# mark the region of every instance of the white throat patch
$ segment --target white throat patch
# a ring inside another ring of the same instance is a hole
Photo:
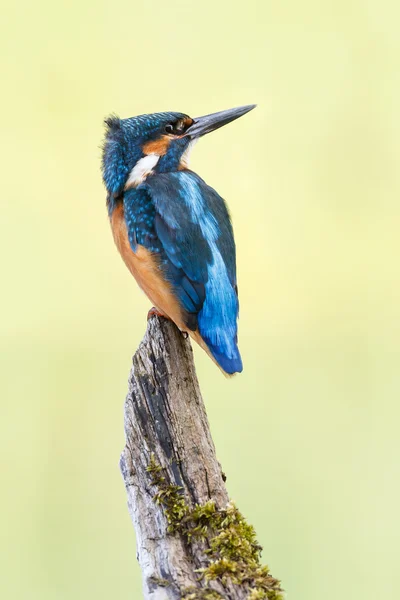
[[[160,156],[156,154],[149,154],[140,159],[135,165],[131,171],[125,185],[125,190],[132,187],[136,187],[141,184],[152,171],[158,162]]]
[[[195,144],[197,143],[198,139],[196,138],[191,141],[186,149],[182,155],[180,161],[182,166],[188,169],[191,152]]]

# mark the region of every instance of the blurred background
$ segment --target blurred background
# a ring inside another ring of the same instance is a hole
[[[399,345],[400,322],[399,243],[400,58],[399,9],[395,2],[373,0],[204,2],[167,2],[75,0],[59,2],[24,0],[2,4],[0,47],[2,92],[0,133],[2,178],[1,243],[1,494],[0,597],[19,600],[141,599],[140,571],[118,461],[124,443],[123,406],[132,355],[145,332],[148,301],[137,288],[114,247],[107,218],[100,169],[103,118],[112,111],[123,117],[163,110],[183,111],[193,116],[255,102],[257,110],[201,141],[193,153],[191,166],[227,200],[233,217],[238,250],[238,277],[241,303],[240,340],[245,372],[228,382],[202,351],[195,349],[197,368],[218,453],[232,498],[256,528],[266,561],[292,600],[319,600],[392,598],[398,591],[398,549],[400,540]]]

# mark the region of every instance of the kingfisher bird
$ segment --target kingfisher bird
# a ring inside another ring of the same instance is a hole
[[[256,105],[248,105],[195,118],[179,112],[162,112],[123,119],[113,116],[107,118],[102,160],[103,179],[107,192],[107,207],[115,243],[128,269],[154,305],[150,312],[164,316],[173,321],[182,332],[186,332],[203,348],[226,375],[232,375],[244,369],[237,342],[237,324],[239,307],[236,271],[236,249],[230,216],[225,202],[217,192],[188,167],[189,156],[194,143],[202,136],[240,117],[253,109]]]

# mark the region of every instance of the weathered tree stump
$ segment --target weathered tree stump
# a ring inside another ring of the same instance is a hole
[[[138,560],[142,571],[144,596],[145,600],[214,600],[218,599],[241,600],[276,599],[281,597],[279,584],[259,562],[260,548],[255,539],[254,529],[249,525],[229,499],[220,465],[217,460],[204,405],[195,371],[190,343],[170,321],[154,316],[149,320],[146,334],[134,356],[125,406],[125,424],[126,442],[120,464],[128,495],[128,506],[137,537]]]

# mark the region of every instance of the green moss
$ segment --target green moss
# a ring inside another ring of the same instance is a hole
[[[208,560],[207,567],[199,570],[200,577],[206,584],[211,581],[219,581],[223,586],[229,582],[235,585],[246,585],[250,588],[247,600],[279,600],[283,598],[279,581],[271,576],[268,567],[261,564],[260,557],[262,548],[257,542],[254,528],[249,524],[233,503],[229,503],[224,509],[218,509],[211,500],[202,505],[197,505],[191,510],[182,493],[182,488],[168,483],[162,473],[162,469],[155,461],[153,454],[147,471],[152,475],[151,484],[158,488],[153,500],[162,506],[168,522],[168,532],[182,535],[190,545],[192,540],[207,540],[208,549],[204,550]],[[223,597],[209,588],[195,588],[185,592],[181,600],[214,600]]]
[[[214,590],[209,589],[191,588],[187,588],[183,593],[182,600],[223,600],[223,597],[219,593]]]
[[[159,578],[155,576],[153,576],[149,578],[150,582],[151,582],[161,587],[169,587],[171,584],[171,582],[166,579]]]
[[[182,488],[179,486],[167,484],[165,477],[162,474],[162,467],[156,463],[154,455],[152,452],[149,465],[146,470],[152,475],[151,485],[155,486],[159,489],[153,498],[156,503],[162,505],[168,522],[168,532],[173,533],[177,531],[179,525],[188,512],[188,507],[182,494]]]
[[[146,469],[147,472],[150,473],[154,474],[162,472],[162,467],[155,461],[155,457],[154,453],[151,453],[150,460],[149,464]]]

